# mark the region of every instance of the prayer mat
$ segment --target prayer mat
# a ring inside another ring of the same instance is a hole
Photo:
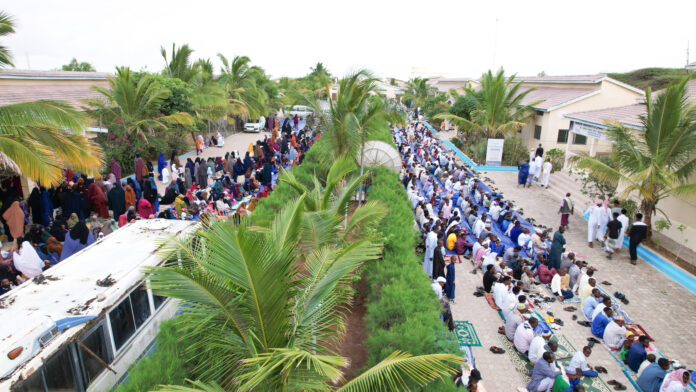
[[[517,351],[512,343],[503,335],[498,336],[501,347],[505,349],[506,353],[521,376],[525,384],[529,382],[531,373],[533,368],[526,357]],[[554,335],[552,339],[558,341],[558,349],[555,354],[557,359],[558,365],[564,367],[568,365],[576,350],[564,335]],[[581,383],[585,388],[586,392],[611,392],[612,390],[601,378],[597,377],[593,378],[587,377],[583,377]]]
[[[501,310],[495,303],[492,293],[484,293],[484,297],[488,303],[490,307],[494,310],[499,311]]]
[[[640,324],[630,324],[625,325],[626,329],[631,332],[638,337],[643,336],[647,336],[650,341],[654,341],[654,340],[644,329]]]
[[[474,327],[470,322],[466,321],[454,321],[455,327],[454,331],[457,337],[460,347],[465,346],[473,346],[480,347],[481,345],[480,339],[478,337]]]

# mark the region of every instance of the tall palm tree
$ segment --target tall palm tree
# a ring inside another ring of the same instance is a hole
[[[433,89],[428,84],[429,78],[421,78],[417,77],[408,81],[405,91],[401,101],[410,101],[409,107],[424,107],[425,99],[433,95]]]
[[[226,90],[230,99],[243,104],[245,109],[244,111],[236,114],[256,118],[266,113],[267,109],[266,105],[267,97],[264,91],[256,86],[256,78],[264,71],[259,68],[249,65],[251,60],[245,56],[235,56],[231,63],[223,54],[217,54],[223,64],[218,81]]]
[[[0,106],[0,169],[6,172],[22,174],[43,185],[56,185],[62,180],[62,168],[69,167],[91,175],[96,174],[103,163],[99,147],[81,135],[87,124],[87,117],[68,103],[63,101],[41,100]],[[0,37],[14,32],[13,19],[7,14],[0,10]],[[7,49],[0,45],[0,67],[12,65],[12,59]]]
[[[532,107],[536,102],[523,105],[522,102],[527,95],[536,89],[529,89],[525,91],[520,91],[522,82],[513,83],[515,75],[506,78],[502,68],[494,75],[490,70],[482,75],[480,90],[476,91],[469,87],[465,91],[476,103],[476,109],[470,112],[470,119],[465,118],[449,113],[436,114],[435,119],[447,119],[467,132],[475,132],[487,138],[497,138],[506,136],[519,130],[530,120],[534,113]]]
[[[336,241],[330,244],[307,246],[310,242],[302,241],[305,202],[302,196],[282,209],[269,227],[249,227],[245,221],[238,228],[224,222],[214,222],[187,238],[172,238],[163,244],[160,254],[164,260],[176,260],[163,267],[150,268],[148,276],[152,289],[159,294],[183,300],[183,332],[195,336],[194,343],[186,352],[198,359],[197,374],[209,384],[198,383],[191,389],[180,387],[165,387],[161,390],[223,390],[247,391],[258,390],[332,390],[332,383],[343,383],[340,367],[347,366],[346,359],[337,355],[336,348],[345,327],[345,309],[352,296],[349,277],[363,262],[378,259],[381,245],[364,239],[352,242]],[[451,373],[461,360],[457,355],[441,354],[414,357],[401,353],[394,353],[384,361],[343,386],[342,390],[379,390],[392,385],[405,386],[410,382],[422,385]]]
[[[196,77],[199,72],[199,68],[191,65],[190,57],[193,51],[186,43],[177,49],[175,44],[173,42],[171,53],[171,59],[169,59],[165,48],[161,46],[161,54],[165,62],[165,68],[163,72],[167,77],[180,79],[185,82],[189,83]]]
[[[644,131],[633,131],[618,123],[611,123],[606,132],[608,139],[612,142],[615,167],[610,166],[597,158],[584,154],[573,157],[571,162],[578,167],[591,171],[598,179],[624,187],[621,196],[625,198],[635,195],[640,199],[640,206],[648,226],[648,241],[652,238],[652,216],[656,213],[659,201],[669,196],[693,200],[696,196],[696,185],[692,177],[696,171],[696,104],[689,102],[686,95],[687,78],[665,89],[655,98],[648,88],[646,92],[646,114],[640,118]]]
[[[193,118],[190,114],[183,112],[178,112],[163,116],[159,111],[160,104],[172,93],[167,89],[162,87],[148,75],[142,75],[138,81],[136,77],[127,67],[116,68],[116,75],[109,78],[109,88],[98,86],[91,87],[101,94],[104,98],[90,99],[84,102],[93,109],[89,111],[97,118],[113,123],[119,122],[128,134],[135,135],[146,140],[158,131],[166,130],[170,125],[193,125]]]

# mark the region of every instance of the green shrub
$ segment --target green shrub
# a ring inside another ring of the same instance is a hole
[[[522,140],[515,136],[505,138],[503,150],[503,160],[502,164],[506,166],[516,166],[528,158],[528,151],[523,144]]]
[[[454,137],[450,139],[450,142],[456,147],[461,150],[463,148],[463,144],[459,138],[458,137]]]
[[[389,213],[378,228],[384,243],[384,251],[382,260],[366,264],[366,276],[370,276],[365,320],[369,361],[368,365],[372,366],[394,351],[399,350],[416,355],[435,353],[446,353],[461,354],[456,338],[440,321],[440,309],[438,301],[427,276],[423,273],[419,258],[415,254],[414,249],[420,240],[418,233],[414,228],[414,217],[405,191],[396,174],[383,167],[374,168],[374,173],[368,199],[382,202],[389,207]],[[452,383],[437,383],[429,386],[429,391],[440,391],[457,390]]]
[[[565,156],[565,151],[561,149],[557,148],[553,148],[546,152],[546,156],[551,163],[554,171],[558,171],[562,169],[564,164]]]
[[[153,390],[156,386],[164,384],[177,385],[184,385],[186,379],[192,377],[193,362],[187,361],[183,352],[189,344],[180,338],[175,325],[178,317],[161,323],[159,332],[156,338],[154,347],[150,353],[133,364],[128,370],[127,378],[120,384],[114,387],[114,392],[136,392]]]

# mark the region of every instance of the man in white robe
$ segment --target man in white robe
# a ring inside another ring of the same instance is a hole
[[[542,157],[538,156],[536,156],[534,160],[534,165],[535,169],[534,176],[538,181],[541,174],[542,168],[544,162]]]
[[[425,243],[426,250],[425,253],[423,265],[423,269],[426,274],[427,275],[432,278],[431,273],[432,275],[433,258],[435,249],[437,246],[437,232],[439,231],[439,227],[435,226],[434,230],[431,230],[427,235]]]
[[[591,249],[593,246],[593,242],[598,234],[601,223],[602,209],[602,201],[598,201],[595,205],[589,208],[588,229],[588,245]]]
[[[541,186],[544,187],[548,189],[548,183],[550,175],[552,171],[552,165],[550,161],[545,161],[542,167],[543,169],[543,173],[541,179]]]
[[[622,225],[618,238],[615,245],[615,253],[618,253],[623,245],[625,234],[629,224],[629,219],[626,215],[626,210],[622,209],[620,214],[617,219]]]

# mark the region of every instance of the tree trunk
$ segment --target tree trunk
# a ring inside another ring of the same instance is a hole
[[[653,232],[652,229],[652,216],[655,210],[655,207],[654,203],[647,202],[642,200],[641,205],[641,209],[644,215],[644,222],[647,226],[646,241],[648,243],[652,243]]]

